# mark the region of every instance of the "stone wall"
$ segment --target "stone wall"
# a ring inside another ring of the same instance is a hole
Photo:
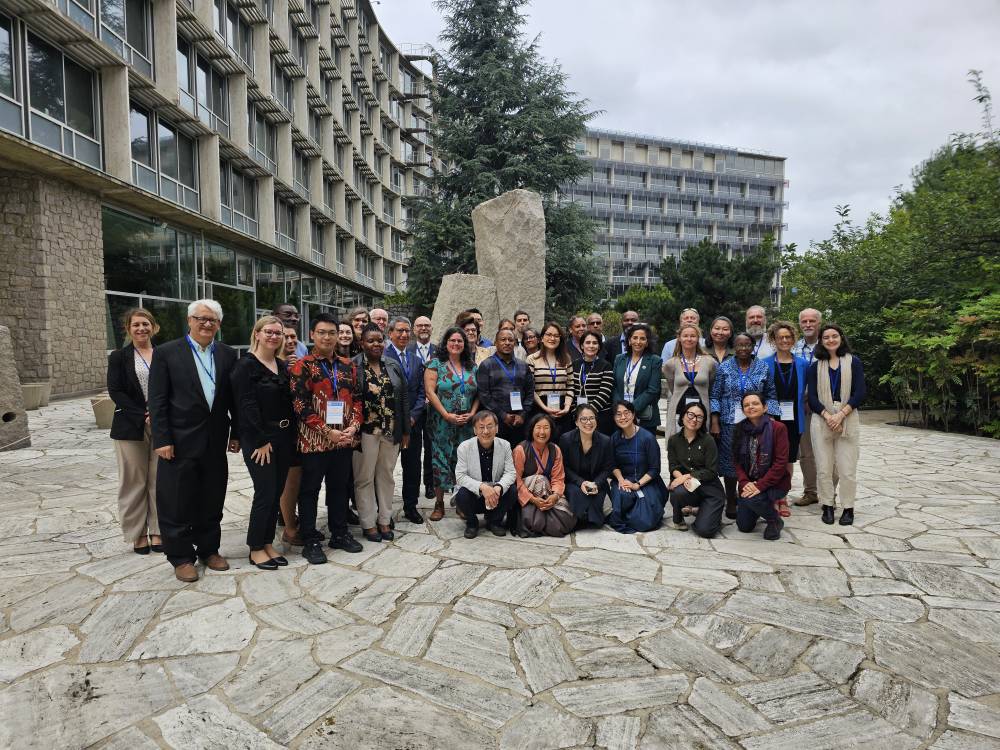
[[[99,197],[63,182],[19,172],[0,170],[0,324],[10,327],[19,377],[24,383],[50,381],[52,395],[66,395],[103,388],[106,369],[106,344],[101,207]]]

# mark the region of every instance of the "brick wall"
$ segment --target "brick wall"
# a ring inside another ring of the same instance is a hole
[[[106,347],[101,204],[97,196],[60,181],[17,172],[0,170],[0,324],[10,327],[19,377],[24,382],[50,381],[52,395],[77,393],[104,387],[106,366]]]

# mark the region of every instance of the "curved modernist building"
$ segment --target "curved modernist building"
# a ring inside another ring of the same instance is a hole
[[[401,199],[421,190],[433,156],[429,138],[431,69],[423,49],[400,49],[380,29],[368,0],[0,0],[0,324],[11,327],[21,381],[50,381],[55,395],[102,387],[107,349],[120,343],[120,313],[138,303],[154,311],[163,324],[162,340],[184,331],[186,302],[205,296],[219,300],[225,312],[221,335],[227,343],[245,348],[254,317],[287,299],[302,309],[304,332],[311,314],[369,304],[405,283],[408,216]]]

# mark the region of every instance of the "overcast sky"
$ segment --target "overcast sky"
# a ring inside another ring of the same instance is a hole
[[[828,236],[835,221],[834,205],[850,203],[855,220],[886,209],[896,185],[909,185],[911,170],[956,132],[980,130],[981,113],[966,75],[970,68],[982,69],[986,84],[994,90],[1000,118],[1000,1],[966,0],[950,3],[937,0],[841,0],[831,3],[774,0],[741,2],[683,2],[663,0],[535,0],[529,9],[528,34],[541,33],[540,51],[548,59],[557,59],[569,75],[571,88],[590,101],[592,110],[603,110],[592,123],[600,127],[763,150],[787,158],[786,176],[789,180],[786,242],[796,242],[801,249]],[[374,10],[393,42],[436,42],[443,22],[430,0],[382,0]]]

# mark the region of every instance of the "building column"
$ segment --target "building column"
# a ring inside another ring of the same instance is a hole
[[[177,102],[177,23],[176,4],[174,0],[154,0],[152,11],[152,23],[155,30],[153,37],[153,62],[156,90],[172,102]]]
[[[219,135],[214,134],[198,138],[199,180],[201,211],[202,215],[211,220],[221,223],[221,185]]]
[[[258,205],[259,239],[263,242],[271,245],[275,244],[274,184],[274,176],[268,176],[257,179]]]
[[[230,139],[236,147],[245,152],[249,151],[248,93],[247,73],[237,73],[228,76],[229,98],[229,115]]]
[[[131,150],[129,120],[129,101],[128,70],[125,65],[103,68],[101,74],[101,112],[103,127],[105,170],[109,175],[128,183],[132,183],[131,166]]]

